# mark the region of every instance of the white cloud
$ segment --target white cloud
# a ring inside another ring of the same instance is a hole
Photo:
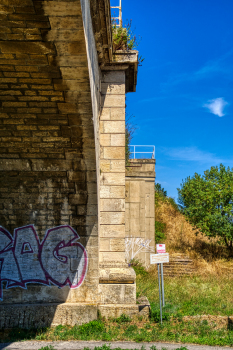
[[[224,107],[229,103],[224,100],[224,99],[220,97],[220,98],[213,99],[208,101],[208,103],[204,104],[203,107],[208,108],[210,112],[220,117],[222,117],[226,114],[223,113]]]
[[[208,152],[200,150],[196,147],[186,147],[182,148],[166,148],[163,150],[163,154],[164,153],[170,157],[170,159],[174,160],[185,161],[194,161],[199,162],[205,164],[209,163],[213,165],[226,162],[225,161],[225,160],[218,157],[215,154]]]

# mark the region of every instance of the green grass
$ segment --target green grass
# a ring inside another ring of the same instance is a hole
[[[158,288],[156,271],[148,273],[135,261],[133,265],[137,273],[137,296],[143,295],[147,296],[151,304],[151,309],[150,320],[142,320],[142,316],[132,319],[126,315],[122,315],[118,318],[107,320],[101,318],[79,326],[64,326],[60,325],[54,328],[46,328],[38,330],[29,330],[17,329],[7,330],[0,332],[0,342],[9,342],[23,340],[53,341],[82,340],[123,341],[148,342],[155,342],[160,341],[164,342],[191,343],[204,345],[223,346],[233,346],[233,324],[224,325],[217,321],[218,325],[212,321],[202,320],[198,317],[187,320],[184,316],[209,315],[233,316],[233,296],[232,292],[233,278],[227,275],[221,276],[211,276],[203,277],[199,276],[189,277],[181,277],[165,278],[165,297],[166,305],[163,309],[163,324],[160,326],[160,318],[158,298]],[[46,347],[40,350],[52,350],[52,348]],[[110,349],[100,347],[99,350],[108,350]]]
[[[54,328],[50,328],[39,330],[33,330],[27,331],[15,329],[0,337],[2,342],[30,340],[45,341],[91,340],[100,340],[109,342],[114,341],[156,342],[160,341],[189,343],[219,346],[233,346],[233,330],[226,327],[219,327],[213,323],[210,324],[206,321],[202,321],[198,319],[186,322],[183,321],[182,316],[176,318],[169,315],[161,324],[153,320],[145,321],[147,320],[140,321],[137,319],[128,320],[126,315],[110,321],[102,320],[98,320],[87,323],[80,326],[64,326],[60,325]],[[42,350],[52,350],[52,348],[46,347]]]
[[[233,281],[233,276],[222,276],[210,275],[206,277],[199,276],[187,277],[165,277],[164,281],[165,291],[165,302],[169,305],[171,314],[175,316],[186,315],[212,315],[233,316],[233,295],[232,291]],[[153,273],[140,273],[139,269],[137,269],[137,295],[139,296],[143,295],[147,296],[151,304],[158,308],[159,307],[158,282],[156,271]]]

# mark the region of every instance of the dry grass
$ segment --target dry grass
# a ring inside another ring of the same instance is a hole
[[[228,258],[228,252],[225,246],[218,244],[218,240],[215,238],[209,238],[203,235],[199,230],[194,228],[177,209],[172,206],[167,200],[159,200],[155,207],[155,220],[163,223],[166,225],[165,234],[166,237],[165,242],[167,251],[172,255],[180,253],[190,257],[193,261],[197,269],[198,274],[223,274],[231,272],[233,273],[233,260]]]

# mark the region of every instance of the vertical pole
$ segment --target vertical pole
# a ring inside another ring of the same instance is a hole
[[[119,22],[120,28],[122,25],[122,9],[121,0],[119,2],[119,20],[120,18]]]
[[[134,160],[135,158],[135,145],[134,147]]]
[[[161,325],[162,323],[162,306],[161,293],[160,278],[160,264],[157,264],[158,268],[158,276],[159,290],[159,294],[160,310],[160,315]]]
[[[163,269],[163,263],[161,263],[161,280],[162,294],[162,305],[164,308],[165,304],[164,289],[164,284]]]

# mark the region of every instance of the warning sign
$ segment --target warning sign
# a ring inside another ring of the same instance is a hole
[[[163,253],[161,254],[150,254],[150,263],[153,264],[168,263],[169,261],[169,253]]]
[[[165,244],[156,244],[156,253],[159,254],[166,253],[166,249]]]

